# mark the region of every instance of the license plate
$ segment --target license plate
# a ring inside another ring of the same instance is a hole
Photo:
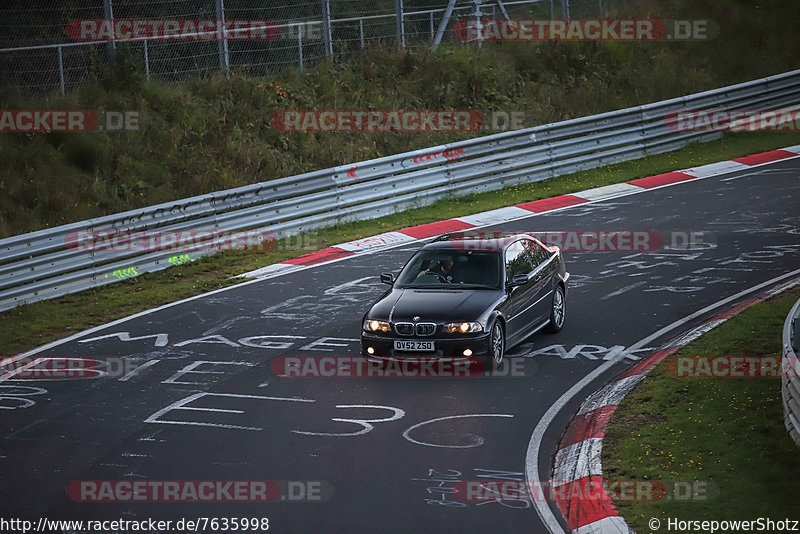
[[[435,351],[434,342],[428,341],[394,340],[394,349],[400,351]]]

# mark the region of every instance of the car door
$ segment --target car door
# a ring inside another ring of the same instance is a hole
[[[529,279],[526,284],[510,288],[508,299],[510,310],[506,326],[506,335],[507,345],[511,346],[523,339],[532,328],[531,323],[535,312],[530,305],[535,291],[535,285]],[[506,249],[504,261],[505,259],[506,283],[512,282],[514,276],[522,274],[528,276],[534,268],[526,251],[522,241],[518,240],[513,243]]]
[[[531,312],[529,319],[532,324],[531,328],[536,328],[549,319],[551,311],[553,284],[552,283],[554,272],[557,268],[557,262],[553,260],[552,253],[548,252],[538,241],[525,239],[522,243],[529,261],[533,266],[529,283],[534,286],[531,292]]]

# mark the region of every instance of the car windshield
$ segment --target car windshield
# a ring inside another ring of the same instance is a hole
[[[495,289],[500,286],[499,252],[460,251],[453,249],[429,249],[419,251],[407,264],[398,276],[397,287],[405,288],[478,289],[482,288]]]

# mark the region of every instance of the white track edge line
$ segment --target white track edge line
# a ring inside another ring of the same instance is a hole
[[[102,329],[110,327],[174,306],[254,283],[320,266],[334,263],[365,254],[388,250],[407,245],[435,237],[431,236],[365,251],[317,264],[308,265],[286,272],[279,271],[267,276],[256,278],[200,294],[152,308],[106,323],[102,324],[35,348],[19,355],[24,356],[30,356],[90,334]],[[745,171],[749,169],[800,158],[800,154],[794,156],[771,161],[751,166],[746,169],[727,170],[719,173],[649,188],[643,188],[639,191],[630,191],[626,196],[706,179],[733,173]],[[508,223],[512,221],[556,212],[580,206],[612,200],[622,197],[615,197],[608,199],[599,199],[561,207],[541,212],[535,212],[513,219],[499,223],[491,223],[471,228],[479,229]],[[781,147],[773,150],[782,150]]]
[[[615,519],[614,526],[619,529],[624,526],[625,530],[618,530],[621,532],[633,532],[622,515],[615,516],[607,516],[574,529],[574,533],[580,534],[582,532],[597,532],[598,523],[605,523],[610,519]],[[686,333],[690,334],[695,332],[702,335],[707,333],[731,318],[730,316],[720,319],[712,320],[702,324]],[[785,284],[778,285],[772,288],[765,296],[764,300],[780,292],[786,291],[800,284],[800,277]],[[671,348],[678,349],[690,343],[694,338],[683,341],[685,335],[668,342],[666,348]],[[646,370],[615,381],[617,383],[631,377],[639,377],[640,380],[645,378],[650,370]],[[591,399],[590,395],[582,404],[577,414],[580,415],[587,403]],[[598,469],[601,473],[602,470],[602,458],[600,458]],[[623,393],[624,398],[630,391]],[[602,447],[603,438],[599,438]],[[756,304],[759,302],[755,302],[751,304]]]
[[[525,469],[527,482],[541,480],[538,468],[539,451],[544,434],[557,415],[569,401],[573,399],[583,388],[593,381],[619,361],[619,357],[608,361],[598,367],[574,385],[557,400],[551,406],[540,420],[532,433],[525,459]],[[698,317],[749,294],[791,277],[800,275],[800,268],[774,278],[742,291],[711,304],[662,328],[632,345],[629,350],[635,350],[643,347],[652,341]],[[551,534],[555,534],[565,532],[547,503],[534,502],[536,510],[545,526]]]

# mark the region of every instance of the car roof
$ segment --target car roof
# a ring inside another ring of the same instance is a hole
[[[467,251],[502,251],[514,242],[520,239],[528,239],[539,242],[535,238],[525,233],[494,231],[460,231],[441,235],[437,237],[432,241],[425,245],[422,249],[455,249]]]

